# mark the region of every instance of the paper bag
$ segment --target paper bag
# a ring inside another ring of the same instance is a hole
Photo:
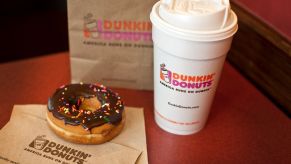
[[[68,24],[69,32],[70,52],[71,66],[72,82],[97,82],[108,86],[137,89],[153,89],[153,64],[151,30],[151,24],[149,18],[150,12],[155,0],[124,0],[120,1],[112,0],[68,0]]]
[[[142,109],[130,108],[126,108],[127,120],[124,128],[120,135],[109,142],[99,145],[87,145],[75,144],[65,141],[54,134],[49,128],[47,124],[45,115],[46,109],[46,105],[26,105],[22,106],[15,106],[10,121],[0,130],[0,163],[11,163],[32,164],[30,163],[47,164],[51,163],[60,164],[93,164],[98,163],[107,164],[114,164],[147,163],[147,153]]]

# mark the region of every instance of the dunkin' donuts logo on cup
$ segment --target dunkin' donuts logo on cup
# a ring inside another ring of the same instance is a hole
[[[160,64],[160,83],[166,87],[170,89],[182,92],[194,93],[193,89],[194,90],[196,90],[195,92],[197,93],[200,91],[197,91],[199,89],[208,89],[202,91],[206,91],[210,89],[213,83],[214,79],[215,73],[208,74],[204,75],[187,75],[180,73],[175,72],[166,68],[166,66],[163,62],[163,64]]]
[[[95,19],[91,13],[88,13],[84,18],[84,25],[83,29],[84,35],[85,38],[98,39],[104,40],[121,41],[130,41],[137,42],[141,41],[146,42],[151,42],[152,40],[152,32],[151,34],[152,27],[151,22],[147,21],[143,21],[123,20],[111,20]]]
[[[74,149],[66,145],[59,144],[53,141],[46,139],[44,135],[40,136],[38,136],[27,146],[30,146],[23,149],[26,151],[32,153],[35,155],[40,156],[46,160],[50,160],[55,162],[57,163],[66,164],[70,163],[81,164],[85,163],[91,156],[91,155],[80,150]]]
[[[165,81],[167,83],[171,84],[171,82],[172,72],[170,71],[165,68],[165,64],[161,64],[160,67],[160,76],[161,80]]]

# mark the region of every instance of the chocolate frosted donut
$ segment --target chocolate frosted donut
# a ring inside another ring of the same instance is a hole
[[[47,114],[48,122],[50,126],[56,134],[67,140],[78,143],[91,144],[97,144],[105,142],[111,139],[120,133],[124,123],[124,105],[119,96],[115,93],[102,85],[92,84],[73,84],[61,86],[49,99],[48,104],[48,110]]]

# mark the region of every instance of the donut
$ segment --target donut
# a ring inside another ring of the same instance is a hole
[[[109,141],[120,133],[124,126],[125,120],[124,104],[119,95],[103,85],[93,84],[85,84],[81,83],[79,84],[74,84],[64,85],[58,88],[50,98],[49,97],[47,108],[47,121],[50,128],[60,137],[68,141],[81,144],[100,144]]]

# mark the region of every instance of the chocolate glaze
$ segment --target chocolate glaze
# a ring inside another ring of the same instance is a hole
[[[62,86],[56,90],[54,94],[49,98],[48,103],[48,109],[55,117],[59,119],[64,120],[65,124],[75,125],[73,126],[82,125],[86,131],[87,130],[102,125],[106,123],[117,124],[122,120],[122,112],[124,111],[124,107],[123,103],[118,95],[107,88],[101,85],[101,86],[94,84],[69,84],[71,85]],[[91,98],[96,97],[101,103],[101,107],[93,111],[85,109],[80,108],[82,101],[87,98]]]

